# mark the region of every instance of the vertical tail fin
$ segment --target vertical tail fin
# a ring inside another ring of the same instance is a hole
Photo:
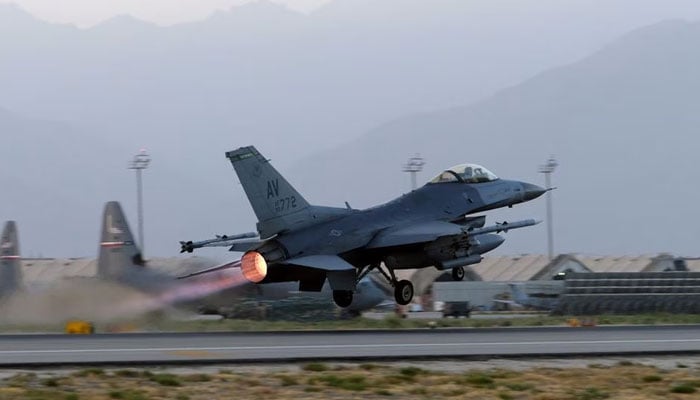
[[[104,210],[101,235],[99,255],[97,263],[97,271],[98,277],[105,279],[115,279],[125,274],[127,269],[133,266],[137,266],[141,267],[145,265],[140,249],[136,245],[121,207],[119,203],[113,201],[107,203]]]
[[[15,221],[8,221],[5,225],[4,229],[0,238],[0,298],[8,295],[20,289],[22,285],[22,277],[21,264],[18,235]]]
[[[252,146],[247,146],[226,153],[243,187],[251,205],[258,219],[258,230],[262,237],[268,237],[283,231],[300,227],[308,223],[311,216],[309,212],[310,205],[269,162]]]

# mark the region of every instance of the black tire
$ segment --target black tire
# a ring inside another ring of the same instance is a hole
[[[398,305],[408,305],[412,301],[414,293],[414,289],[412,283],[407,280],[401,280],[396,284],[395,291],[395,299]]]
[[[461,281],[463,280],[465,276],[465,272],[464,267],[459,266],[461,267],[458,267],[452,268],[452,277],[454,281]]]
[[[333,290],[333,299],[335,303],[338,307],[345,308],[349,307],[351,305],[353,298],[353,292],[344,290]]]

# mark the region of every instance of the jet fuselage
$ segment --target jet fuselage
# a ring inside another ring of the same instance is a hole
[[[284,247],[288,258],[309,254],[346,254],[352,264],[365,265],[377,260],[367,260],[387,253],[386,248],[382,251],[368,249],[362,250],[380,231],[403,225],[408,225],[423,221],[458,221],[467,215],[521,203],[542,194],[542,189],[534,185],[517,181],[499,179],[491,182],[477,183],[467,183],[457,182],[428,184],[389,202],[369,209],[359,210],[338,218],[292,232],[280,234],[274,239]]]

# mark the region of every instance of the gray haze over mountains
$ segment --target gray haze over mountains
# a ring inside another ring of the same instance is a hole
[[[422,180],[455,163],[480,162],[501,176],[540,182],[536,167],[554,152],[563,164],[555,176],[558,250],[591,253],[696,253],[700,231],[693,222],[700,191],[693,185],[692,153],[699,147],[696,138],[700,54],[694,45],[700,38],[698,24],[663,19],[700,19],[700,6],[694,1],[606,1],[576,1],[336,0],[307,16],[264,1],[217,13],[204,21],[160,27],[122,15],[87,30],[41,22],[14,6],[0,5],[0,185],[0,219],[17,219],[26,255],[88,256],[96,253],[100,211],[105,200],[123,200],[126,210],[135,210],[133,174],[125,165],[141,146],[147,148],[154,161],[146,176],[147,256],[175,254],[178,240],[254,230],[254,216],[223,152],[253,143],[314,203],[366,207],[408,191],[409,179],[399,170],[407,157],[419,151],[428,161]],[[500,250],[506,253],[544,253],[544,227],[510,233],[511,239]],[[496,214],[500,218],[544,217],[544,201]]]
[[[447,166],[466,160],[483,164],[502,176],[542,182],[535,169],[547,154],[556,154],[562,163],[555,175],[556,225],[559,251],[598,252],[608,254],[670,251],[696,253],[700,236],[696,207],[700,202],[700,189],[697,185],[700,114],[700,53],[693,50],[700,37],[700,23],[666,22],[634,32],[578,63],[544,73],[475,105],[410,116],[386,124],[340,149],[322,154],[304,163],[302,168],[310,172],[316,164],[354,165],[319,176],[307,175],[309,188],[313,187],[311,181],[335,179],[344,183],[344,187],[334,194],[336,203],[367,186],[354,176],[365,176],[387,184],[374,186],[370,203],[388,198],[406,183],[394,171],[409,150],[418,147],[430,162],[430,170],[437,174],[435,159]],[[543,248],[544,226],[535,229],[511,233],[519,239],[507,243],[509,250],[528,252]],[[544,202],[533,202],[497,215],[511,218],[545,214]],[[354,161],[354,153],[373,161],[370,165]],[[312,194],[320,196],[324,188],[319,188]],[[395,155],[395,148],[406,150]]]

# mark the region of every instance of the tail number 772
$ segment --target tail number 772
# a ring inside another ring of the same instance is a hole
[[[274,207],[276,212],[281,212],[289,210],[297,207],[296,198],[295,196],[288,196],[290,197],[285,197],[277,199],[274,203]]]

